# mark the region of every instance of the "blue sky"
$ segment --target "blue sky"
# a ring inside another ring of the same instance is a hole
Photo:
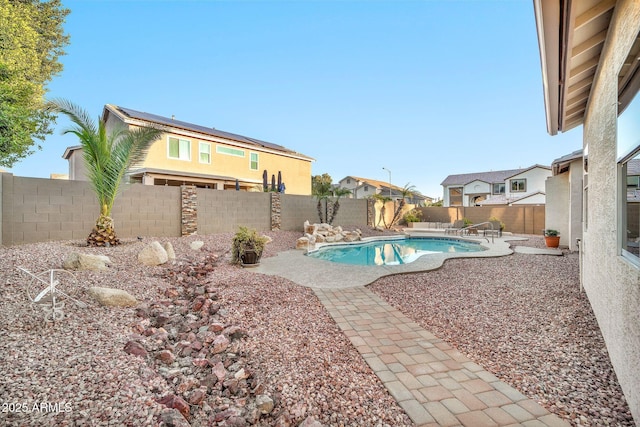
[[[62,73],[50,83],[48,98],[68,98],[98,117],[106,103],[166,116],[280,144],[316,159],[312,167],[312,174],[329,173],[335,182],[348,175],[388,181],[387,167],[394,185],[412,184],[425,195],[442,198],[441,183],[447,175],[551,164],[552,160],[582,147],[581,128],[551,138],[546,132],[540,64],[532,2],[525,0],[501,1],[303,1],[62,1],[71,11],[64,28],[71,37]],[[66,147],[78,144],[72,135],[60,135],[67,122],[60,118],[55,131],[43,144],[43,149],[8,170],[16,175],[41,177],[68,172],[66,161],[61,157]]]

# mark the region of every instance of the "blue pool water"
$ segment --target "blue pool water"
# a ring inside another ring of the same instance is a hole
[[[474,252],[486,250],[478,243],[446,238],[414,238],[391,240],[381,240],[358,244],[329,246],[308,254],[308,256],[329,261],[348,264],[369,266],[378,265],[398,265],[412,262],[424,255],[440,253],[451,253]]]

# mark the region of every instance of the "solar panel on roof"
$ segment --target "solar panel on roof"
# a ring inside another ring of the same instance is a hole
[[[122,107],[117,107],[118,110],[130,117],[156,123],[163,125],[182,128],[187,130],[191,130],[209,135],[221,137],[233,140],[276,150],[293,153],[294,152],[280,145],[223,131],[198,125],[153,114],[138,111]]]

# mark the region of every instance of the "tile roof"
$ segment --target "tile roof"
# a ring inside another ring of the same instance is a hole
[[[231,140],[245,144],[261,147],[294,155],[305,158],[309,160],[313,160],[312,158],[299,153],[280,145],[216,129],[153,114],[139,111],[110,104],[108,104],[104,107],[124,118],[134,119],[171,127],[178,128],[203,134]]]

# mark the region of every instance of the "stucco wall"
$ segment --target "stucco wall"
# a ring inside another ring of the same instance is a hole
[[[570,247],[569,221],[570,203],[570,186],[568,173],[564,173],[559,175],[549,177],[546,181],[546,198],[547,202],[545,206],[545,229],[554,229],[560,231],[560,245],[564,247]]]
[[[505,195],[509,198],[520,197],[524,195],[538,191],[544,191],[546,178],[552,175],[551,170],[537,167],[511,177],[505,182]],[[515,179],[526,179],[526,190],[522,192],[511,192],[511,180]]]
[[[640,30],[640,2],[631,0],[619,0],[616,4],[614,13],[602,54],[602,62],[597,71],[585,119],[584,130],[584,143],[588,148],[589,163],[587,221],[587,227],[584,232],[583,283],[606,343],[612,363],[636,422],[640,423],[640,334],[640,269],[620,256],[618,222],[616,153],[618,73]]]
[[[569,173],[569,230],[568,228],[570,248],[577,249],[577,239],[582,239],[582,229],[583,223],[582,219],[583,197],[583,173],[582,158],[571,163]]]

